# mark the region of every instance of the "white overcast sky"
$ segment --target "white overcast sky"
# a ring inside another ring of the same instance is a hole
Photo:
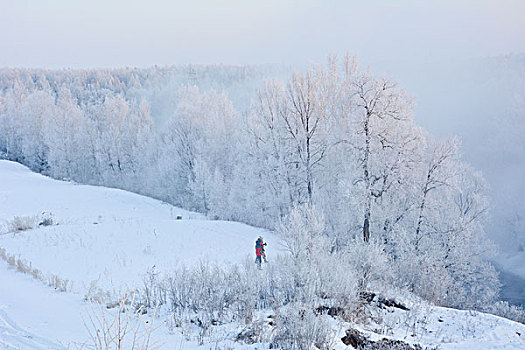
[[[328,54],[349,52],[368,60],[433,59],[490,56],[515,52],[525,52],[525,0],[366,0],[323,0],[195,0],[189,1],[167,0],[0,0],[0,67],[87,67],[142,66],[184,63],[275,63],[302,64],[312,62],[323,62]]]

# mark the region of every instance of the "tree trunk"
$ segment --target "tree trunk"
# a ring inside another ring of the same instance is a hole
[[[369,241],[370,234],[369,230],[371,213],[371,199],[372,201],[371,184],[369,170],[370,144],[370,134],[369,129],[370,113],[367,107],[367,113],[364,127],[365,135],[365,150],[363,162],[364,178],[366,189],[366,203],[364,216],[363,231],[363,238],[365,242]]]
[[[364,242],[369,242],[369,222],[370,214],[368,211],[366,214],[365,212],[365,217],[363,227],[363,236]]]

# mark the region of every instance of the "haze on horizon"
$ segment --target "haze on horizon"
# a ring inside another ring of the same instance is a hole
[[[165,65],[187,63],[214,63],[237,64],[279,63],[303,65],[313,62],[324,62],[328,54],[342,54],[349,52],[368,62],[384,61],[433,60],[494,56],[525,51],[525,2],[518,0],[452,0],[430,1],[400,0],[349,1],[295,0],[240,0],[220,1],[206,0],[184,1],[152,0],[93,0],[89,1],[47,0],[0,0],[0,67],[37,67],[50,68],[71,67],[75,68]]]

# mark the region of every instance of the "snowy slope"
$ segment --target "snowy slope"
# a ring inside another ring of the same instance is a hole
[[[0,161],[0,232],[0,246],[10,255],[24,260],[45,274],[52,274],[70,282],[68,293],[60,293],[28,275],[13,271],[4,260],[0,263],[0,349],[80,349],[87,338],[83,320],[90,306],[82,299],[96,287],[102,289],[140,286],[146,272],[154,267],[157,272],[167,271],[181,264],[197,264],[204,260],[222,264],[237,263],[253,258],[253,244],[256,237],[262,233],[268,241],[269,258],[282,253],[278,239],[271,233],[239,223],[207,220],[199,214],[188,212],[149,198],[118,190],[56,181],[30,172],[27,168],[12,162]],[[377,314],[373,319],[383,321],[364,325],[333,323],[343,334],[346,328],[358,329],[372,339],[390,338],[445,349],[525,349],[525,326],[505,319],[486,314],[435,307],[419,302],[407,302],[410,312],[392,308],[371,310]],[[16,233],[6,233],[10,222],[16,216],[30,216],[37,215],[43,211],[53,213],[56,224]],[[211,346],[198,346],[193,338],[168,331],[162,321],[157,331],[165,345],[161,349],[207,349]],[[224,325],[218,327],[217,334],[223,334],[222,348],[259,349],[265,344],[246,345],[234,343],[233,339],[242,325]],[[334,348],[348,349],[340,340]],[[182,215],[182,220],[175,220],[177,215]]]
[[[262,234],[274,252],[280,249],[273,234],[240,223],[207,220],[201,214],[189,212],[150,198],[120,190],[58,181],[33,173],[20,164],[0,160],[0,246],[10,255],[20,258],[46,276],[57,276],[68,283],[68,288],[73,294],[57,292],[29,276],[12,271],[4,260],[0,262],[0,349],[52,349],[61,348],[86,341],[87,337],[83,320],[88,312],[87,303],[83,301],[85,295],[103,291],[130,289],[141,285],[147,271],[154,266],[156,272],[166,272],[172,267],[182,264],[197,264],[204,260],[219,263],[238,263],[252,258],[255,239]],[[6,234],[10,222],[15,217],[37,216],[43,212],[52,213],[56,225],[41,227],[26,231]],[[172,336],[169,342],[181,343],[179,338]],[[185,341],[187,349],[192,344]],[[175,220],[180,215],[183,220]]]
[[[65,293],[59,293],[35,280],[30,276],[8,269],[8,265],[4,261],[0,261],[0,311],[0,349],[60,349],[69,344],[80,344],[86,340],[82,319],[82,315],[87,312],[87,305],[76,295]],[[59,344],[66,339],[67,344]]]
[[[525,349],[525,325],[514,322],[507,319],[478,312],[431,306],[424,302],[416,303],[410,301],[407,305],[411,311],[406,311],[393,307],[374,310],[375,316],[371,319],[380,319],[381,323],[372,323],[358,328],[373,339],[380,339],[385,336],[388,338],[402,340],[410,344],[423,344],[432,348],[436,348],[446,350],[473,349]],[[377,329],[381,330],[378,335]]]
[[[7,232],[8,222],[16,216],[33,216],[43,212],[52,213],[57,224],[12,234],[3,235],[0,244],[9,254],[19,256],[40,270],[44,275],[53,274],[69,282],[73,291],[83,293],[96,286],[103,289],[120,288],[124,283],[129,288],[140,285],[146,272],[155,266],[156,271],[165,271],[180,264],[194,264],[204,260],[236,263],[252,257],[254,242],[259,235],[264,235],[267,242],[275,251],[279,246],[273,234],[240,223],[206,220],[202,215],[186,211],[156,200],[120,190],[61,182],[31,172],[23,166],[12,162],[0,161],[0,223]],[[180,215],[183,220],[175,220]]]

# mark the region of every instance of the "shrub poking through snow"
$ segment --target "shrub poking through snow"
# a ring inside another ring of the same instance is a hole
[[[8,224],[8,228],[9,232],[11,232],[15,233],[33,229],[37,227],[39,222],[38,216],[15,216]]]
[[[56,224],[55,222],[54,213],[42,212],[40,216],[38,225],[41,226],[51,226]]]
[[[249,343],[260,342],[268,342],[285,349],[307,349],[306,344],[319,345],[319,349],[329,349],[330,339],[335,339],[326,320],[336,317],[345,317],[353,312],[358,305],[357,282],[352,276],[352,270],[350,266],[341,261],[338,269],[328,268],[335,262],[327,257],[313,260],[305,265],[299,264],[290,256],[276,258],[275,263],[265,265],[265,269],[259,270],[252,261],[245,261],[244,266],[234,265],[219,266],[203,262],[198,266],[177,268],[168,275],[163,276],[151,269],[146,276],[138,300],[139,304],[150,307],[166,305],[177,327],[199,327],[198,343],[202,343],[213,334],[214,327],[231,322],[240,322],[246,325],[245,329],[238,334],[237,341]],[[261,313],[272,312],[273,317],[261,319]],[[338,311],[337,315],[325,312],[325,308]]]
[[[399,340],[395,340],[384,338],[380,340],[376,341],[369,340],[365,335],[354,329],[347,329],[344,336],[341,340],[346,346],[351,346],[355,349],[362,350],[406,350],[424,350],[419,344],[411,345],[403,341]],[[430,350],[432,349],[426,348],[424,348]]]
[[[40,226],[48,226],[55,225],[56,223],[53,213],[45,212],[40,213],[40,214],[32,216],[16,216],[7,224],[8,232],[12,232],[15,233],[34,229]]]
[[[311,309],[303,307],[299,308],[292,307],[286,309],[286,311],[278,315],[277,320],[277,324],[271,344],[271,348],[287,349],[294,350],[311,349],[313,344],[318,349],[328,350],[333,348],[332,344],[334,340],[333,331],[329,322],[326,321],[325,317],[315,315]]]
[[[50,274],[46,276],[38,269],[33,267],[31,263],[23,259],[19,255],[18,257],[14,255],[8,253],[4,248],[0,248],[0,258],[5,261],[14,269],[20,272],[31,275],[36,279],[59,291],[64,292],[70,291],[72,288],[72,284],[69,280],[61,278],[54,274]]]
[[[146,319],[143,315],[143,308],[137,306],[134,293],[132,294],[124,292],[117,302],[110,309],[103,303],[96,302],[92,305],[91,310],[84,321],[84,324],[91,340],[91,348],[96,350],[117,349],[142,350],[151,350],[158,349],[160,344],[153,336],[154,326],[154,317]]]
[[[499,316],[507,318],[511,320],[525,324],[525,310],[523,307],[512,305],[505,301],[499,301],[488,307],[483,311]]]

